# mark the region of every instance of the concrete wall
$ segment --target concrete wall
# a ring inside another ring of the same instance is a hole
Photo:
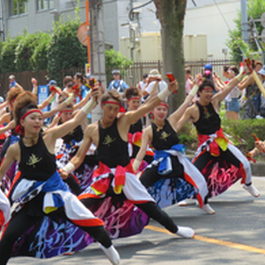
[[[212,0],[195,0],[197,7],[195,8],[191,0],[188,0],[188,8],[186,12],[184,35],[207,35],[207,54],[209,58],[214,57],[224,57],[222,50],[226,48],[226,43],[229,28],[234,28],[233,21],[240,9],[240,0],[215,0],[222,14],[221,14],[216,5],[214,5]],[[59,18],[64,21],[74,16],[72,0],[55,0],[55,6],[56,10],[48,10],[36,12],[36,0],[29,0],[28,13],[21,15],[12,17],[8,17],[8,4],[9,0],[1,0],[5,9],[2,13],[5,19],[4,20],[8,36],[13,37],[21,34],[26,30],[31,33],[38,31],[48,32],[52,30],[53,22]],[[129,22],[128,13],[130,9],[130,0],[119,0],[111,2],[108,0],[103,0],[104,24],[104,38],[106,43],[112,45],[116,50],[120,50],[120,38],[129,38],[129,26],[120,26]],[[153,3],[138,10],[139,12],[139,29],[141,33],[160,32],[160,24],[156,17],[155,13],[156,9]],[[81,21],[85,21],[85,0],[80,0],[81,5],[80,12]],[[146,2],[146,0],[133,1],[134,6],[139,5]],[[224,16],[229,26],[226,25],[223,16]],[[150,52],[146,50],[146,55]]]
[[[240,1],[236,0],[230,0],[223,3],[219,3],[218,6],[214,5],[210,5],[202,7],[187,10],[185,20],[184,34],[187,35],[199,35],[197,34],[207,35],[207,39],[208,55],[209,58],[224,58],[224,54],[222,52],[223,49],[227,49],[226,41],[227,43],[229,29],[233,29],[235,26],[234,20],[237,16],[240,10]],[[195,1],[198,3],[203,1]]]
[[[135,50],[134,57],[135,61],[153,61],[162,60],[162,55],[161,38],[159,33],[144,33],[139,39]],[[185,60],[191,61],[192,60],[196,60],[207,59],[207,39],[206,35],[188,35],[184,37],[184,54]],[[129,38],[122,38],[120,42],[120,50],[123,55],[130,59],[131,54],[130,53],[130,47],[131,47],[130,43]]]

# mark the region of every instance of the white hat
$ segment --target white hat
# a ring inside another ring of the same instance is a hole
[[[148,77],[161,79],[162,77],[158,70],[157,69],[154,69],[150,70],[150,71],[148,75]]]
[[[262,69],[258,71],[258,74],[265,76],[265,67],[264,65]]]

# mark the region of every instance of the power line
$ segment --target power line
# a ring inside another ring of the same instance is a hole
[[[226,25],[229,30],[230,32],[231,30],[231,29],[224,15],[216,1],[217,0],[213,0],[213,1],[216,6],[218,10]]]

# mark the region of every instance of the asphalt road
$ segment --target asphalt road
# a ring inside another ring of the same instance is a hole
[[[173,206],[168,208],[167,211],[174,219],[177,224],[190,226],[195,229],[196,235],[194,239],[183,239],[175,235],[170,234],[163,228],[155,222],[151,221],[148,227],[139,235],[128,238],[113,241],[121,255],[121,265],[141,265],[145,264],[160,265],[217,265],[221,264],[242,265],[260,265],[265,264],[265,189],[265,177],[257,177],[252,180],[261,193],[261,198],[255,199],[252,197],[237,183],[224,194],[210,201],[212,207],[216,210],[216,214],[211,216],[207,215],[196,206],[183,207]],[[8,265],[74,265],[95,264],[106,265],[110,264],[96,244],[94,244],[71,256],[63,256],[45,260],[29,258],[14,258],[9,261]]]

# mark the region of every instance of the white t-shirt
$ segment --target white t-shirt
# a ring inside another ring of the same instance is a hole
[[[239,98],[241,95],[241,91],[238,87],[234,87],[230,93],[226,96],[225,100],[229,102],[230,101],[234,98]]]
[[[158,92],[163,91],[161,90],[167,89],[168,86],[166,82],[162,80],[158,83]],[[153,89],[153,88],[156,83],[156,81],[152,81],[146,88],[145,91],[150,94]]]

